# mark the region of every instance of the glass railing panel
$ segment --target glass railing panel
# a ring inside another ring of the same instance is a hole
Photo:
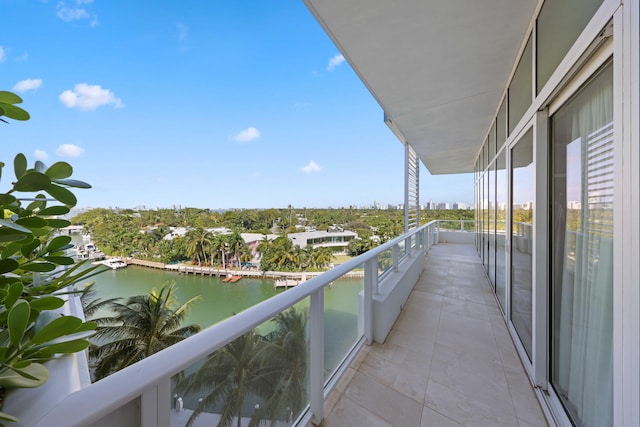
[[[324,359],[325,363],[324,377],[326,381],[340,366],[363,335],[364,331],[363,316],[360,299],[364,289],[364,268],[359,268],[348,275],[333,282],[324,289],[324,309],[325,355]]]
[[[455,231],[460,230],[460,222],[458,221],[442,220],[438,222],[438,226],[439,230],[450,230]]]
[[[399,258],[400,258],[404,257],[407,253],[407,249],[406,240],[402,240],[402,241],[398,243],[399,253]]]
[[[183,427],[197,425],[267,425],[289,426],[309,404],[309,297],[221,348],[173,377],[171,381],[171,427]]]
[[[392,248],[387,250],[383,251],[378,255],[378,272],[379,277],[383,276],[386,273],[391,270],[393,265],[393,261]]]

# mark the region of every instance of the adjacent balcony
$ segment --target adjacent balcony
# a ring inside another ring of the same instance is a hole
[[[221,382],[219,374],[238,369],[223,353],[233,354],[235,344],[253,345],[278,328],[273,319],[301,321],[290,313],[305,313],[300,330],[299,351],[284,351],[276,346],[256,351],[268,361],[284,361],[282,371],[265,374],[264,366],[257,377],[266,379],[282,398],[275,402],[249,386],[229,417],[234,425],[256,425],[258,420],[279,426],[299,425],[436,426],[546,426],[546,422],[523,368],[474,247],[474,234],[466,232],[467,225],[445,226],[433,221],[304,283],[213,326],[188,339],[96,383],[82,386],[63,399],[52,399],[51,408],[39,407],[37,417],[28,406],[15,411],[27,426],[190,426],[215,425],[224,412],[224,402],[211,391]],[[344,283],[344,275],[357,269],[363,278]],[[280,386],[283,375],[287,376],[287,388]],[[56,393],[53,383],[46,393]],[[37,389],[26,392],[42,393]]]

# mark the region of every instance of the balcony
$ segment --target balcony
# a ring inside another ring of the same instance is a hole
[[[473,244],[441,243],[432,247],[426,256],[426,265],[404,308],[384,344],[375,343],[363,348],[326,402],[324,426],[366,425],[371,426],[547,426],[546,421],[519,359]]]
[[[327,426],[358,425],[416,426],[437,425],[546,426],[545,420],[514,347],[472,243],[438,243],[438,222],[434,221],[380,246],[299,286],[261,303],[207,329],[192,337],[100,381],[82,388],[55,402],[34,419],[28,406],[16,413],[31,426],[184,426],[202,394],[175,391],[176,375],[193,372],[229,343],[269,324],[275,316],[301,304],[308,309],[306,365],[308,372],[301,381],[304,398],[296,411],[271,418],[278,426],[321,424]],[[351,312],[338,313],[339,327],[331,318],[336,312],[329,299],[332,283],[354,269],[363,269],[364,277],[349,303]],[[206,410],[192,425],[211,425],[219,416]],[[249,424],[254,401],[246,400],[241,422],[242,426]],[[473,234],[456,231],[465,235],[473,242]]]

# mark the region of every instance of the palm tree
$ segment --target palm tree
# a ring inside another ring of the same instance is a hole
[[[307,314],[291,308],[272,319],[275,329],[263,337],[252,331],[236,339],[208,357],[199,369],[180,380],[176,387],[176,393],[202,396],[187,423],[187,427],[191,426],[197,417],[206,410],[220,412],[218,427],[230,427],[235,418],[237,427],[241,426],[242,408],[248,398],[253,397],[260,401],[258,408],[251,416],[250,426],[263,425],[267,419],[272,425],[278,420],[290,421],[307,404],[307,357],[308,353]]]
[[[187,427],[191,426],[197,417],[207,408],[218,408],[221,404],[219,427],[230,427],[235,417],[237,426],[241,427],[242,410],[245,398],[259,389],[258,384],[261,380],[262,360],[259,356],[261,347],[264,342],[261,336],[254,331],[250,331],[209,356],[198,370],[188,375],[176,385],[176,392],[182,394],[186,393],[199,396],[204,396],[198,403],[187,423]]]
[[[244,240],[238,232],[233,232],[232,234],[227,236],[227,240],[229,247],[230,252],[234,253],[233,257],[239,268],[240,265],[240,255],[242,251],[242,248],[246,246]]]
[[[310,250],[310,262],[311,266],[317,269],[324,269],[333,261],[334,257],[333,251],[327,247],[318,247]]]
[[[303,311],[297,311],[293,307],[288,310],[279,314],[271,321],[275,323],[275,330],[265,336],[265,343],[260,354],[261,363],[263,372],[258,383],[258,392],[265,400],[254,416],[259,420],[285,420],[290,422],[294,416],[298,414],[307,403],[307,359],[309,342],[307,338],[307,313]]]
[[[191,258],[195,256],[198,262],[198,265],[201,265],[201,260],[207,263],[207,253],[212,243],[213,237],[212,233],[202,228],[196,228],[186,233],[185,238],[187,242],[187,256]]]
[[[90,349],[89,356],[95,370],[94,374],[97,380],[103,378],[176,343],[200,331],[200,326],[196,325],[180,326],[192,304],[202,297],[197,296],[178,306],[175,296],[175,283],[164,284],[159,292],[155,290],[146,295],[131,296],[123,303],[113,301],[107,305],[114,312],[113,316],[91,319],[98,324],[95,340],[96,344]]]
[[[216,235],[212,241],[210,248],[211,259],[217,258],[218,251],[221,255],[222,261],[222,268],[226,268],[227,263],[226,256],[229,244],[225,235]]]
[[[117,302],[120,298],[115,298],[103,299],[96,297],[96,292],[93,287],[95,283],[95,281],[85,286],[85,288],[81,290],[80,298],[85,318],[90,318],[102,310],[107,309],[110,304]]]

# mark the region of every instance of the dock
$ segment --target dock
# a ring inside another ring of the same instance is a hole
[[[279,279],[274,282],[274,287],[277,288],[275,289],[284,287],[285,289],[289,287],[294,287],[301,283],[301,281],[290,279]]]
[[[243,278],[283,280],[287,281],[287,285],[281,285],[275,287],[289,287],[296,286],[290,283],[295,282],[300,283],[324,273],[325,272],[282,272],[276,271],[242,270],[228,269],[180,264],[167,264],[154,261],[150,261],[133,258],[121,258],[128,265],[132,265],[174,271],[180,274],[190,274],[208,276],[229,278],[228,282],[234,283]],[[344,277],[353,278],[360,278],[364,277],[364,272],[360,269],[346,274]]]

